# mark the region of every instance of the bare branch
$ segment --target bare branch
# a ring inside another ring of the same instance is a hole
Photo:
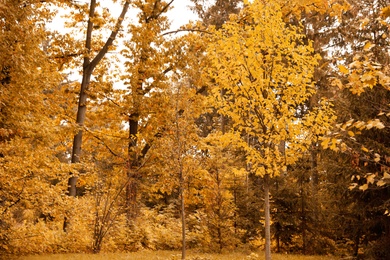
[[[174,34],[182,32],[198,32],[205,33],[211,35],[212,33],[208,31],[200,29],[177,29],[179,30],[169,31],[164,33],[160,35],[162,36],[166,36],[167,35]]]

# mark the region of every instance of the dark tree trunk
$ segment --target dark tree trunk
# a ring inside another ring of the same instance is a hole
[[[137,145],[138,126],[139,118],[138,111],[129,116],[129,134],[128,157],[128,169],[127,171],[128,183],[126,187],[126,200],[127,216],[127,220],[130,221],[134,219],[138,214],[137,198],[138,190],[138,183],[139,175],[138,173],[139,159],[134,149]]]

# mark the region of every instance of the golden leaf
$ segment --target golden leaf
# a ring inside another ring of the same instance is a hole
[[[350,71],[349,70],[346,66],[340,64],[339,66],[338,64],[339,71],[343,74],[349,74]]]
[[[382,18],[386,18],[390,16],[390,6],[386,6],[388,7],[384,7],[381,11],[381,14]]]
[[[370,18],[365,17],[367,18],[364,18],[361,22],[360,27],[363,28],[368,24],[370,20],[368,19]]]
[[[349,188],[347,189],[352,190],[357,187],[357,183],[352,183],[349,187]]]
[[[364,51],[368,51],[369,50],[376,45],[371,43],[372,42],[367,41],[364,46],[363,49]]]
[[[369,183],[373,184],[375,181],[375,174],[373,174],[369,175],[366,179],[367,179],[367,183]]]
[[[366,182],[366,184],[359,186],[359,190],[360,190],[364,191],[368,189],[368,185]]]

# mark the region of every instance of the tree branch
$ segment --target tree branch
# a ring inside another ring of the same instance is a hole
[[[177,30],[165,32],[166,33],[161,34],[161,36],[165,36],[170,34],[174,34],[182,32],[200,32],[205,33],[211,35],[212,33],[205,30],[199,29],[177,29]]]
[[[127,12],[130,4],[130,0],[128,0],[124,3],[122,11],[119,17],[118,18],[115,28],[111,33],[105,44],[98,54],[96,56],[91,62],[90,64],[90,68],[92,71],[103,58],[108,51],[109,48],[113,43],[119,31],[124,19]]]

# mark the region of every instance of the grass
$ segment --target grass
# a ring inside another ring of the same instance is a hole
[[[96,254],[65,254],[45,255],[41,255],[17,257],[14,259],[27,260],[98,260],[107,260],[105,259],[115,260],[181,260],[181,252],[177,251],[139,251],[141,252],[129,253],[103,253],[95,255]],[[188,251],[186,259],[191,260],[245,260],[264,259],[264,252],[259,252],[250,254],[246,254],[241,252],[235,252],[220,254],[216,254],[198,253],[194,251]],[[272,260],[336,260],[336,257],[324,256],[305,256],[299,255],[277,254],[272,254]]]

